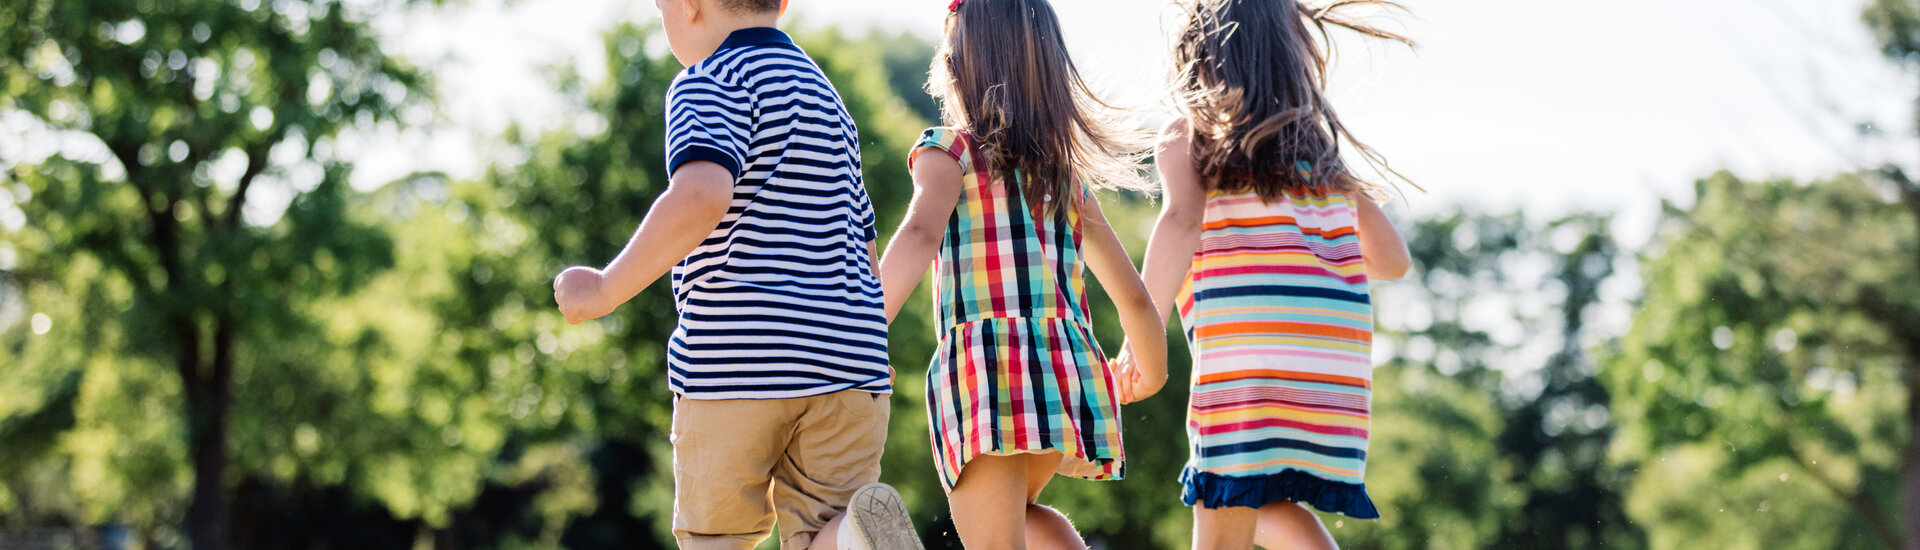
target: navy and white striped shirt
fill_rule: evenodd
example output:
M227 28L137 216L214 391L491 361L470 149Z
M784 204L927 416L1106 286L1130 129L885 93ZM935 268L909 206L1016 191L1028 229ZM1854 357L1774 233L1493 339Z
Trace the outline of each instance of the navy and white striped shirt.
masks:
M717 228L671 272L679 319L668 347L671 390L691 399L758 399L807 397L849 389L891 393L881 286L871 267L868 242L876 239L874 212L862 180L856 127L834 88L819 68L784 32L771 28L751 28L733 32L712 56L680 72L667 93L668 173L691 161L710 161L727 169L736 179L731 207Z

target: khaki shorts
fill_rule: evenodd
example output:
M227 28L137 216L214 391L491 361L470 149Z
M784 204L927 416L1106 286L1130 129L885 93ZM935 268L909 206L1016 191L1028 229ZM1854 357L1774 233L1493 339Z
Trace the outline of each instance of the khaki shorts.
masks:
M827 522L844 512L855 489L878 480L890 409L888 395L853 390L806 398L757 400L675 400L670 439L673 445L675 486L674 535L682 549L750 549L769 536L777 522L785 550L804 549Z

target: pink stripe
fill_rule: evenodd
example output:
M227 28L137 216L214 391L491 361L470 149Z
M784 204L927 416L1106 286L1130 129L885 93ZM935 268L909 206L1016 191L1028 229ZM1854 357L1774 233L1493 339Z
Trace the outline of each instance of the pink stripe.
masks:
M1324 425L1277 418L1268 418L1244 422L1210 426L1202 426L1197 428L1202 434L1211 435L1266 428L1291 428L1311 432L1330 435L1340 435L1364 438L1368 436L1367 430L1358 428Z
M1216 360L1232 357L1261 356L1276 356L1314 358L1344 361L1351 361L1355 359L1355 354L1345 354L1285 349L1266 349L1205 350L1202 354L1202 361Z
M1200 270L1201 276L1206 277L1263 274L1307 275L1320 276L1340 279L1351 284L1363 283L1367 281L1365 274L1361 273L1349 276L1343 276L1323 268L1302 266L1246 265L1242 266L1215 268Z

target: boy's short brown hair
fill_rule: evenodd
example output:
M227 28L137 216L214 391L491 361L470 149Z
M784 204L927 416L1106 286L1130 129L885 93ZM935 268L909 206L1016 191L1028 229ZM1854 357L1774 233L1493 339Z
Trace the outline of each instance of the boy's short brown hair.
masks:
M738 13L760 13L775 12L780 9L782 0L720 0L721 5L728 10Z

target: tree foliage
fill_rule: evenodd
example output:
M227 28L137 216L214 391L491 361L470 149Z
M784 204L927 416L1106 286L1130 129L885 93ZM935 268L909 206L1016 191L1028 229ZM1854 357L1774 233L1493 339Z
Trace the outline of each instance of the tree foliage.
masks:
M1623 399L1615 413L1626 420L1620 455L1646 464L1655 480L1681 472L1711 472L1695 484L1653 485L1635 496L1636 519L1648 524L1658 540L1681 542L1700 535L1725 536L1768 519L1772 506L1809 493L1822 495L1826 507L1803 511L1824 519L1818 528L1784 532L1772 543L1827 547L1836 541L1901 547L1899 503L1902 451L1911 445L1911 427L1905 418L1920 351L1920 297L1912 283L1920 277L1915 211L1899 194L1916 189L1897 174L1840 176L1806 185L1780 180L1748 183L1725 173L1698 182L1694 204L1685 210L1670 204L1646 263L1647 288L1632 329L1602 379ZM1692 499L1711 486L1738 486L1724 514L1669 515L1674 499Z
M131 0L90 2L27 0L0 5L0 111L25 116L40 157L7 159L13 201L29 224L7 230L4 239L24 260L6 278L46 330L8 332L2 355L22 369L9 378L6 428L37 432L10 449L8 475L33 477L45 491L70 490L75 498L56 507L83 522L125 521L163 539L185 505L187 532L198 549L226 548L230 475L302 476L319 428L293 409L354 400L350 358L380 345L381 333L330 330L316 305L354 293L394 262L391 236L373 220L352 216L347 165L333 154L332 137L347 128L396 123L404 107L425 89L419 73L382 53L356 9L330 0L249 2ZM10 507L26 498L7 490L0 506ZM47 438L47 421L66 430Z

